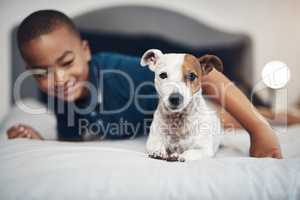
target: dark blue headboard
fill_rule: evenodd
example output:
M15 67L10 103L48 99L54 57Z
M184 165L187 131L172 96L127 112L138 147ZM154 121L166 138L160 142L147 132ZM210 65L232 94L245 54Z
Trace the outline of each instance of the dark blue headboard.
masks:
M211 47L209 46L190 47L186 45L183 45L159 36L155 35L138 34L134 35L113 33L105 32L94 32L81 30L82 38L88 41L92 51L92 53L103 52L103 51L116 52L139 57L147 50L153 48L159 49L165 53L188 53L192 54L196 56L200 56L206 54L214 54L220 57L224 63L224 73L228 76L234 81L238 83L241 81L239 76L235 73L235 69L237 69L241 62L242 56L247 45L246 41L242 40L233 44L225 44L217 46L217 45Z

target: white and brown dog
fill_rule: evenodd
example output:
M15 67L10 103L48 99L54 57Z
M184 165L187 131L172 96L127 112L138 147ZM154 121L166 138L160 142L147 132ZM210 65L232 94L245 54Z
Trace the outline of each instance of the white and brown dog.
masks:
M146 147L149 156L153 158L162 159L172 161L182 161L197 160L206 157L210 157L214 156L219 147L222 130L220 120L213 109L208 106L202 94L201 79L214 68L222 71L222 62L218 57L211 55L207 55L197 58L189 54L177 54L173 53L163 54L159 49L150 49L144 53L141 59L141 65L144 66L148 65L150 69L155 72L155 87L159 95L160 100L150 128L150 132Z

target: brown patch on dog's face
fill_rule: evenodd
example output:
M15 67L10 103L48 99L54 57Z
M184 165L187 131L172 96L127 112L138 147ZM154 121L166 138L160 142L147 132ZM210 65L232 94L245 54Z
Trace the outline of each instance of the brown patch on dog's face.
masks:
M194 94L201 88L201 77L210 73L213 69L214 68L219 71L222 72L223 68L223 64L221 60L221 59L216 56L212 55L205 55L199 58L197 58L194 56L189 54L185 54L184 61L182 66L183 76L183 80L186 84L191 90L193 95Z
M194 94L201 88L201 79L202 73L201 66L198 60L195 56L188 54L186 54L184 58L184 61L182 66L183 76L183 80L187 86L191 89L193 95Z

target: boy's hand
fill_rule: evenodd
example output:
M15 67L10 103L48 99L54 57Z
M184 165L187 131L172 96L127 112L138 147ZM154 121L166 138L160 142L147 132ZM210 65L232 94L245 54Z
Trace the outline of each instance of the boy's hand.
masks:
M250 156L255 157L269 157L281 159L283 158L282 155L279 143L277 137L274 132L272 128L267 126L265 126L258 129L257 133L251 134L251 137Z
M36 139L41 140L43 139L38 132L31 127L23 124L19 124L12 127L7 130L7 134L9 139L20 138Z

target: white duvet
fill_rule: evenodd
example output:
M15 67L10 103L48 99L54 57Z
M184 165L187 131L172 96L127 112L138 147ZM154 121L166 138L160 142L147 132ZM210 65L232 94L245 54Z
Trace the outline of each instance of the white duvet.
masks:
M70 143L51 141L36 141L24 139L4 140L0 143L0 199L44 199L132 199L265 199L300 199L300 127L292 127L285 133L279 135L285 159L281 160L266 158L248 158L248 152L249 144L247 135L243 132L233 135L229 135L224 138L224 145L220 150L215 158L185 163L160 161L148 158L144 153L145 143L145 138L140 138L133 140L109 141Z
M228 199L232 200L239 199L300 199L300 126L292 127L285 131L277 131L285 159L281 160L269 158L248 158L249 136L243 131L239 131L234 134L228 134L223 141L223 146L214 159L205 159L186 163L161 161L148 158L145 154L145 136L134 140L105 141L72 143L52 141L38 141L23 139L7 140L4 133L7 128L16 123L25 123L37 129L42 133L44 138L55 140L55 118L49 114L34 116L23 113L15 107L2 124L0 131L0 200L21 199L53 200L58 199L113 199L176 199L180 200L189 199ZM34 102L29 101L30 105L38 105Z

